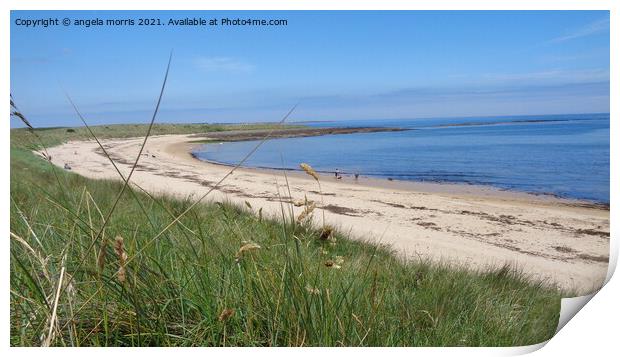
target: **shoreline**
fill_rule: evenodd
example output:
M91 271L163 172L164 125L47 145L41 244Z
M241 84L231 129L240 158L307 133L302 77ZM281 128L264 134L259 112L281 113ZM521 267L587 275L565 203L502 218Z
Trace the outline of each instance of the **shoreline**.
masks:
M467 187L474 191L479 190L478 194L482 194L491 191L490 194L503 194L528 197L534 197L552 200L556 200L567 205L573 205L587 208L591 208L605 210L610 210L610 203L587 199L562 196L551 192L537 192L508 188L504 188L488 184L464 182L407 180L393 179L376 176L360 175L358 180L353 182L357 184L362 181L364 181L361 185L373 187L394 188L399 187L407 189L418 188L425 185L427 189L434 186L438 188L445 186L446 190L437 189L437 192L450 192L459 191L459 188L463 188ZM304 175L304 171L300 169L240 165L239 169L253 170L266 173L287 172L287 174L295 174ZM237 165L217 161L198 158L193 152L194 146L189 147L189 153L192 158L198 161L214 165L231 168ZM318 174L325 179L333 179L332 172L314 169ZM355 180L352 173L340 171L340 175L344 178ZM211 145L216 143L200 143L197 145ZM394 183L388 186L387 183Z
M229 201L243 206L246 201L253 207L262 209L265 216L281 219L281 204L305 198L320 204L315 212L315 223L320 223L317 218L323 211L327 223L354 239L390 246L397 254L409 259L427 259L452 265L462 265L474 270L484 270L510 264L517 267L533 280L560 287L564 291L587 293L600 288L606 276L609 256L609 210L580 201L502 190L492 187L458 184L407 182L362 177L356 182L351 178L336 180L333 176L321 175L322 196L314 179L300 172L286 171L286 185L282 170L240 168L207 197L207 201ZM132 180L136 184L154 194L167 194L181 198L198 197L228 172L231 167L202 161L191 156L190 150L197 145L194 135L165 135L150 138ZM53 163L60 167L68 163L74 172L90 178L117 179L117 174L93 141L78 141L47 149L53 157ZM122 172L128 172L143 139L111 139L103 142ZM304 207L294 207L295 216L299 214Z
M333 172L315 170L321 178L338 183L351 182L357 185L373 187L409 190L423 190L436 193L472 193L476 195L497 195L514 198L533 199L539 199L543 202L551 201L569 206L577 206L587 208L610 210L610 203L587 199L566 197L549 192L533 192L477 183L457 182L448 182L392 179L362 175L355 181L352 174L345 172L340 172L343 180L334 180ZM236 167L236 165L212 160L200 159L193 151L198 147L204 145L214 145L219 141L215 140L210 142L202 142L190 141L180 144L184 148L175 150L175 154L182 155L184 150L195 161L228 168ZM248 166L241 165L238 170L247 170L270 174L276 174L285 172L289 175L306 176L302 169ZM228 140L225 142L233 142L237 140Z

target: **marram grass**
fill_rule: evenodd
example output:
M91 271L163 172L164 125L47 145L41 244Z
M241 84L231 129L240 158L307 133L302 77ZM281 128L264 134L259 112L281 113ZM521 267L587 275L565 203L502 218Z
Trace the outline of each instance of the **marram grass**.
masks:
M10 297L11 346L73 346L512 346L538 343L551 338L557 326L561 292L530 282L512 268L480 273L423 262L399 260L388 249L353 241L330 228L329 239L321 239L325 231L292 218L289 223L252 214L251 209L213 202L196 205L179 222L153 242L154 237L193 202L166 197L124 193L100 237L96 238L123 182L92 180L56 168L28 151L13 146L11 153L11 248Z

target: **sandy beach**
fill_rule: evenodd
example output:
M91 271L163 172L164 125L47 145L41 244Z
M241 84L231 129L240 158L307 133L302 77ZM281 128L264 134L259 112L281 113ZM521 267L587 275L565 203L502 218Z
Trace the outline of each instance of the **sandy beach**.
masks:
M213 201L225 200L242 205L248 202L255 212L261 208L264 216L281 217L281 200L288 202L307 198L317 203L314 222L322 222L322 209L326 222L355 239L389 245L397 252L410 259L431 259L475 269L499 267L507 263L516 265L533 280L546 282L576 293L587 293L600 287L606 275L609 255L609 209L583 202L546 196L504 191L489 187L389 181L361 177L358 181L348 176L339 181L329 174L321 178L322 198L316 182L310 177L298 172L288 172L289 193L283 172L240 168L205 199ZM197 198L206 192L229 171L230 167L200 161L189 155L196 137L184 135L164 135L150 138L132 179L133 183L152 193ZM119 179L118 174L93 140L68 143L48 149L53 163L61 167L68 164L73 172L94 179ZM144 138L102 141L122 173L128 174ZM294 207L295 214L299 214L304 207Z

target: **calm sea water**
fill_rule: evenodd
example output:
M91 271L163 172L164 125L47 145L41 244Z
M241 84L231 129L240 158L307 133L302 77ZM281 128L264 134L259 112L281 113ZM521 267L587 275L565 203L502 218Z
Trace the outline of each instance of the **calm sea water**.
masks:
M414 129L410 131L320 136L316 137L276 139L267 142L247 161L245 166L256 167L297 169L300 162L307 162L319 171L332 172L337 169L344 173L359 173L364 176L407 180L479 184L520 191L553 194L560 196L609 203L610 127L609 114L585 114L581 115L557 115L474 118L342 121L307 124L321 127L334 126L384 126ZM193 152L201 159L228 164L236 164L257 144L253 141L203 145Z

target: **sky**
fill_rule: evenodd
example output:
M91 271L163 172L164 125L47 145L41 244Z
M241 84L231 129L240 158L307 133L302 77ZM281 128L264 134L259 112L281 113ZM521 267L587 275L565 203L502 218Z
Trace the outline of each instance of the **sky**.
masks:
M299 104L289 121L379 119L592 113L609 113L610 59L609 11L602 11L222 11L11 11L11 92L17 105L36 127L81 125L65 95L66 90L90 124L142 123L150 120L163 79L169 53L173 51L170 74L158 117L158 122L259 122L278 121L294 104ZM51 17L61 19L129 19L158 18L165 26L74 26L26 27L17 23ZM287 26L168 26L168 19L220 18L287 19ZM21 126L12 119L12 127Z

